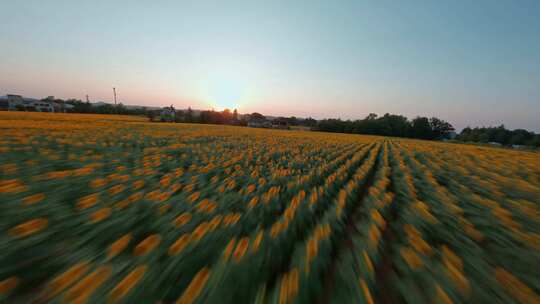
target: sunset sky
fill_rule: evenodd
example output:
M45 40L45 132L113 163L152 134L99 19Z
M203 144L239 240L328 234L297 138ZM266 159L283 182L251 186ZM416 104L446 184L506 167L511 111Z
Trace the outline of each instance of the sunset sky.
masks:
M369 112L403 114L411 118L417 115L436 116L449 121L457 127L505 124L509 128L523 128L540 132L540 0L503 1L361 1L84 1L1 1L0 42L0 95L17 94L32 97L56 96L62 98L73 98L112 101L112 86L118 89L120 101L126 104L161 106L173 104L178 108L216 109L237 108L242 113L257 111L268 115L356 118L364 118Z

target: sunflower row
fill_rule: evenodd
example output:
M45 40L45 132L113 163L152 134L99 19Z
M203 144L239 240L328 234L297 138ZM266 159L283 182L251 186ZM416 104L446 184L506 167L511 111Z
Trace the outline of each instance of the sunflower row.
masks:
M377 144L370 152L369 158L362 164L351 178L339 191L332 205L324 214L320 222L316 228L303 244L299 245L292 255L292 259L287 272L278 277L273 289L267 292L265 296L270 303L304 303L314 301L318 298L322 297L325 290L325 275L331 268L331 256L335 250L333 245L340 240L346 232L345 227L350 215L354 209L358 207L360 193L365 187L369 187L369 175L374 172L376 163L381 156L381 144Z
M348 177L352 175L358 165L363 161L362 166L367 166L365 159L372 146L362 149L325 179L318 179L320 183L313 186L312 191L307 193L302 190L293 198L285 211L269 229L260 228L251 233L251 235L241 238L244 242L237 242L234 251L246 252L240 259L220 260L215 268L220 270L213 273L210 279L207 290L200 298L201 302L215 301L226 302L233 302L241 298L249 302L253 300L260 286L275 274L275 269L280 267L283 262L287 260L296 243L297 239L302 238L310 229L311 223L316 220L318 214L329 207L325 203L327 198L331 198L339 185L344 184ZM241 249L242 244L249 244L254 250ZM246 276L246 273L257 272L255 276ZM274 228L283 226L286 222L286 227L281 230ZM340 176L336 180L335 176ZM237 288L242 285L242 289Z

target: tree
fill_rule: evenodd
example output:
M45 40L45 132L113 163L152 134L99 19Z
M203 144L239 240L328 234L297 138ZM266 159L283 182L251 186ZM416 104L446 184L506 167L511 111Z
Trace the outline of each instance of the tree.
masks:
M454 131L455 130L453 126L449 123L443 120L439 119L435 117L430 118L430 123L432 131L432 136L437 139L449 138L450 137L450 133Z
M377 119L378 115L375 113L371 113L369 114L367 115L369 116L366 116L365 120L373 120Z
M523 129L517 129L513 131L513 134L509 142L513 145L525 145L526 142L534 138L529 132Z
M186 122L190 123L193 122L193 112L191 108L192 107L188 107L186 114Z
M222 123L229 124L231 124L233 120L233 114L229 109L225 109L221 114L222 118Z
M493 129L493 134L491 138L490 137L490 141L497 142L502 144L505 145L509 144L511 136L510 131L505 129L504 125L500 125L499 127Z
M503 145L525 145L536 146L536 139L538 135L523 129L509 130L504 127L504 124L497 127L492 127L472 128L468 127L462 130L456 139L471 142L481 142L485 143L490 142L496 142Z
M251 115L250 113L250 119L259 120L264 120L265 118L265 116L259 113L255 112L254 111Z
M412 127L411 129L412 137L422 139L433 139L433 134L429 119L425 117L416 117L416 118L412 120Z
M472 130L468 125L467 127L463 129L461 133L455 138L462 141L471 141L472 134Z
M177 110L176 113L175 118L175 122L183 122L185 119L185 115L184 111L181 110Z
M287 118L285 119L289 125L296 126L299 124L298 119L297 117L293 116L289 117L291 118Z
M540 134L536 134L535 136L526 143L526 145L533 147L540 147Z
M332 132L345 133L347 128L346 127L347 123L346 122L341 120L342 119L325 119L319 121L316 128L318 130L328 132Z
M232 120L233 124L237 124L238 122L238 114L237 109L234 109L232 117Z
M212 120L212 111L201 111L199 115L199 122L205 124L209 124L213 123Z
M317 125L317 121L311 117L309 117L305 119L304 120L302 124L309 127L315 127Z
M407 118L401 115L397 115L386 113L385 115L377 119L368 121L368 124L371 124L376 130L375 134L390 136L401 137L405 137L408 135L410 128L410 123Z
M147 117L148 117L150 121L154 121L155 115L156 113L153 111L148 111L147 113Z
M247 126L249 115L242 115L238 123L241 126Z
M480 134L479 134L477 141L481 142L482 143L488 143L489 141L489 137L487 133L482 133Z

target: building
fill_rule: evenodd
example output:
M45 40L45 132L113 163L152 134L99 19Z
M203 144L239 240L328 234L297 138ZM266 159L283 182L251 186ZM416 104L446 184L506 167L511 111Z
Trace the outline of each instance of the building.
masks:
M62 102L55 101L53 96L49 96L47 99L41 100L33 98L29 98L18 95L13 94L9 94L5 96L0 96L0 110L9 111L25 111L48 112L65 112L67 108L74 106L67 106Z
M0 96L0 111L9 111L9 102L7 98L7 96Z
M67 112L72 110L76 107L74 105L66 103L64 103L63 106L63 112Z
M24 109L25 107L25 105L23 97L19 95L8 94L7 96L6 94L6 99L8 103L8 110L11 111L15 111L19 109Z
M160 117L161 121L172 122L174 122L176 118L176 112L173 106L171 105L170 107L166 107L162 108L160 115Z
M37 112L55 112L55 107L53 103L52 102L42 101L38 101L31 103L31 107L33 107L33 110Z
M8 102L7 103L8 111L25 111L28 109L32 110L33 104L34 102L38 101L37 99L29 98L22 97L21 95L9 94L4 97L4 100Z
M259 128L271 128L272 126L272 124L269 120L265 119L250 119L247 124L248 127Z
M288 119L283 118L279 117L281 118L277 118L273 120L272 121L272 128L277 129L290 129L289 124L287 120Z

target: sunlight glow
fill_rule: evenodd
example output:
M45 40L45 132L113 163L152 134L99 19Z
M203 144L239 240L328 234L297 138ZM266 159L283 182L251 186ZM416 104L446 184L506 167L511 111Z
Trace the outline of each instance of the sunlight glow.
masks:
M199 89L200 94L203 100L208 106L209 108L213 108L214 110L219 111L226 109L238 109L244 105L248 84L247 80L230 73L223 73L210 76L205 80L200 82Z

